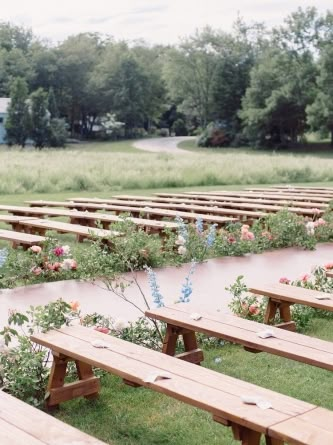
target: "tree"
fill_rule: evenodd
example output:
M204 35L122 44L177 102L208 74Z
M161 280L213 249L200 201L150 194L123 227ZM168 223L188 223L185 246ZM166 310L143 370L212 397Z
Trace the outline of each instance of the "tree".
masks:
M34 146L40 149L44 147L48 144L50 131L50 114L48 110L48 94L42 89L40 88L34 92L30 95L31 111L31 136L34 142Z
M148 80L140 66L131 56L122 61L116 70L110 82L110 89L112 100L112 109L115 113L120 121L125 123L125 130L126 136L131 137L133 136L133 129L139 127L143 127L146 116L145 107L146 98L149 94L149 85Z
M183 104L179 111L183 111L190 108L198 117L201 126L205 126L212 118L213 89L214 79L216 75L218 63L218 55L215 45L217 34L211 28L206 28L201 32L196 32L195 35L183 41L179 48L172 48L166 53L165 58L164 74L168 87L171 98L176 104Z
M318 130L325 134L325 133L330 132L331 138L331 144L333 147L333 44L327 44L322 51L319 66L319 75L317 78L317 85L318 87L316 97L313 103L307 107L306 111L307 113L308 122L313 130L318 131Z
M11 96L11 101L8 110L7 118L5 123L6 133L6 137L8 145L12 145L16 144L25 147L26 141L30 132L31 125L27 100L28 100L28 89L26 81L22 78L18 78L12 83L10 98Z
M51 118L58 118L59 116L59 112L57 104L56 97L54 91L55 90L51 87L48 94L48 108L47 106Z

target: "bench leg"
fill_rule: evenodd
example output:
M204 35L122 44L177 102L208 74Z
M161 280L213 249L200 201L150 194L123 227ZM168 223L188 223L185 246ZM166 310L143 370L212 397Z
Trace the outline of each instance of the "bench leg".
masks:
M62 354L53 353L54 359L52 365L47 392L46 404L47 408L54 408L63 402L78 397L83 396L87 398L93 398L97 397L100 387L99 378L94 376L91 365L79 361L75 361L78 373L79 380L71 383L65 384L65 379L67 368L67 363L73 359Z
M279 302L273 301L272 301L269 297L267 306L266 311L264 318L264 323L267 324L271 324L274 320L279 306Z
M239 425L233 424L231 424L233 433L235 439L240 441L242 445L260 445L261 433Z
M284 442L278 439L276 439L266 436L266 445L284 445Z
M204 359L202 350L198 348L195 332L180 328L171 325L167 325L167 329L163 344L162 352L168 355L175 356L180 359L199 365ZM180 354L176 355L176 346L179 335L182 335L183 339L185 352Z
M178 332L178 328L175 327L171 325L167 325L167 328L165 338L164 337L162 352L168 355L175 356L176 350L176 345L179 334Z

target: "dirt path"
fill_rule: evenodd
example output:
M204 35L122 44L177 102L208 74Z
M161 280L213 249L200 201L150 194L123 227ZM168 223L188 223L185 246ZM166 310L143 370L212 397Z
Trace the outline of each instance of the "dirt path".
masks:
M163 153L184 154L188 154L191 152L178 148L178 144L183 141L192 140L196 137L186 136L184 137L164 137L138 140L133 143L133 146L138 149L151 152Z

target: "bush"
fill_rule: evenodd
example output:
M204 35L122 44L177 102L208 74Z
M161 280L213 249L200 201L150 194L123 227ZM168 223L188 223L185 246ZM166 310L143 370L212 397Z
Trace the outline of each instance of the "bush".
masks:
M175 136L187 136L188 134L188 133L185 121L184 120L179 118L173 123L172 130L175 134Z
M65 120L57 118L53 118L50 122L49 136L49 140L48 142L50 147L52 147L61 148L65 146L68 134L67 132Z
M198 140L198 146L203 147L221 147L229 145L231 141L230 135L226 127L218 124L210 123L203 132L200 136Z
M163 137L167 137L171 134L170 133L168 128L161 128L159 131L159 136Z

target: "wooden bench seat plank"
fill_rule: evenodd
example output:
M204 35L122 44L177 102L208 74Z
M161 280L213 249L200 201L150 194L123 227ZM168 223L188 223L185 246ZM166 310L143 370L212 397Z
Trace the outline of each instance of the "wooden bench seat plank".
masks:
M164 203L151 201L141 201L109 200L100 200L100 202L96 201L92 202L88 202L84 203L80 202L71 204L72 207L80 208L81 207L89 209L91 204L95 208L103 210L113 209L115 208L110 206L117 206L117 211L121 210L120 207L134 207L143 208L147 207L151 208L162 209L177 210L189 212L193 212L207 214L226 215L255 218L258 219L267 215L263 212L259 212L243 210L231 208L223 208L223 206L215 206L207 205L208 201L203 205L198 205L198 203L192 200L188 200L188 202L176 203L172 202L168 203Z
M278 283L268 284L258 285L252 284L248 287L249 291L255 294L267 297L281 301L285 301L294 304L302 304L324 310L333 311L333 295L328 293L312 290L290 285Z
M32 340L52 349L75 358L86 362L141 385L146 386L210 412L213 414L247 427L265 433L268 427L292 416L306 412L314 408L314 405L294 399L218 373L201 367L195 367L191 364L145 348L96 332L87 338L86 330L81 327L71 327L33 336ZM273 409L263 411L257 407L244 404L241 400L241 395L257 395L272 401ZM151 372L158 372L162 370L171 373L172 378L145 384L144 380ZM90 343L92 338L103 340L111 346L107 349L96 349Z
M186 198L166 198L153 196L121 195L120 196L116 195L114 199L92 198L70 198L69 201L81 203L99 203L123 205L129 204L130 205L137 205L141 200L141 206L145 202L149 203L154 202L152 203L171 204L180 204L184 205L188 204L192 205L193 204L207 206L223 206L223 202L229 202L254 203L258 201L258 199L252 198L247 198L225 197L220 201L213 201L209 199L196 200L185 194ZM328 204L324 203L307 202L299 201L293 201L281 199L277 202L283 206L287 205L295 207L314 208L319 208L324 209L328 207ZM277 201L266 199L259 199L260 203L265 204L276 204Z
M317 202L325 202L329 203L332 199L332 198L320 195L311 195L291 194L273 193L266 192L262 193L252 192L235 192L220 191L216 192L187 192L189 195L198 197L203 196L210 196L215 198L219 196L244 197L259 198L267 198L276 200L285 199L306 201ZM170 196L169 194L165 194L165 195L161 193L157 196Z
M279 438L280 440L282 436L285 442L295 445L333 445L333 425L330 419L330 412L323 408L318 407L311 411L278 424L269 428L269 433L271 437Z
M81 208L92 210L90 209L98 210L129 213L136 214L152 215L173 218L179 216L183 218L194 220L201 218L207 222L223 224L230 222L236 221L236 219L226 217L210 215L206 214L194 213L194 209L189 209L189 214L185 211L164 209L159 207L155 208L153 204L150 208L149 206L139 207L118 205L104 204L91 204L63 202L47 202L47 205L51 205L74 208L80 209ZM222 213L221 211L216 213Z
M44 219L37 219L33 218L26 220L20 220L21 225L31 227L39 228L47 230L53 230L62 233L71 233L88 237L96 237L107 238L113 236L115 237L120 235L120 232L89 227L76 224L65 223L58 221L52 221Z
M201 319L197 321L193 321L190 317L191 312L198 312L188 308L183 304L178 304L170 307L163 307L158 309L146 311L146 316L158 320L162 321L173 326L180 327L196 332L200 332L212 337L221 338L230 342L237 343L249 348L273 354L305 363L315 366L333 371L333 343L321 340L270 326L269 329L273 331L275 338L262 339L256 334L269 326L263 324L233 316L227 315L214 316L210 314L205 314L200 311Z
M46 443L21 430L14 425L12 425L4 421L0 417L0 443L4 445L28 445L26 444L33 445L43 445Z
M288 193L303 194L307 195L310 194L314 194L327 196L333 198L333 189L300 188L296 187L289 187L291 188L283 187L273 187L269 188L247 188L244 190L248 191L261 192L259 191L269 192Z
M0 239L12 242L14 247L17 245L28 246L45 242L45 237L41 236L28 234L20 232L12 231L10 230L0 229Z
M14 445L57 445L61 444L72 445L105 445L103 442L88 435L25 403L4 392L0 391L0 441L1 445L13 444Z
M36 218L32 217L25 217L14 215L0 215L0 222L10 223L14 223L19 222L23 220L32 220Z
M41 207L42 208L34 207L14 206L0 205L0 211L7 211L15 215L32 216L37 216L42 219L45 216L52 216L56 217L60 216L67 217L76 222L78 219L82 225L82 222L87 221L87 226L89 221L94 224L98 221L107 224L124 221L124 219L116 215L90 212L83 212L72 210ZM179 224L169 221L158 221L141 218L137 218L129 217L128 220L129 220L139 227L145 227L153 229L161 230L168 228L171 230L177 230Z

